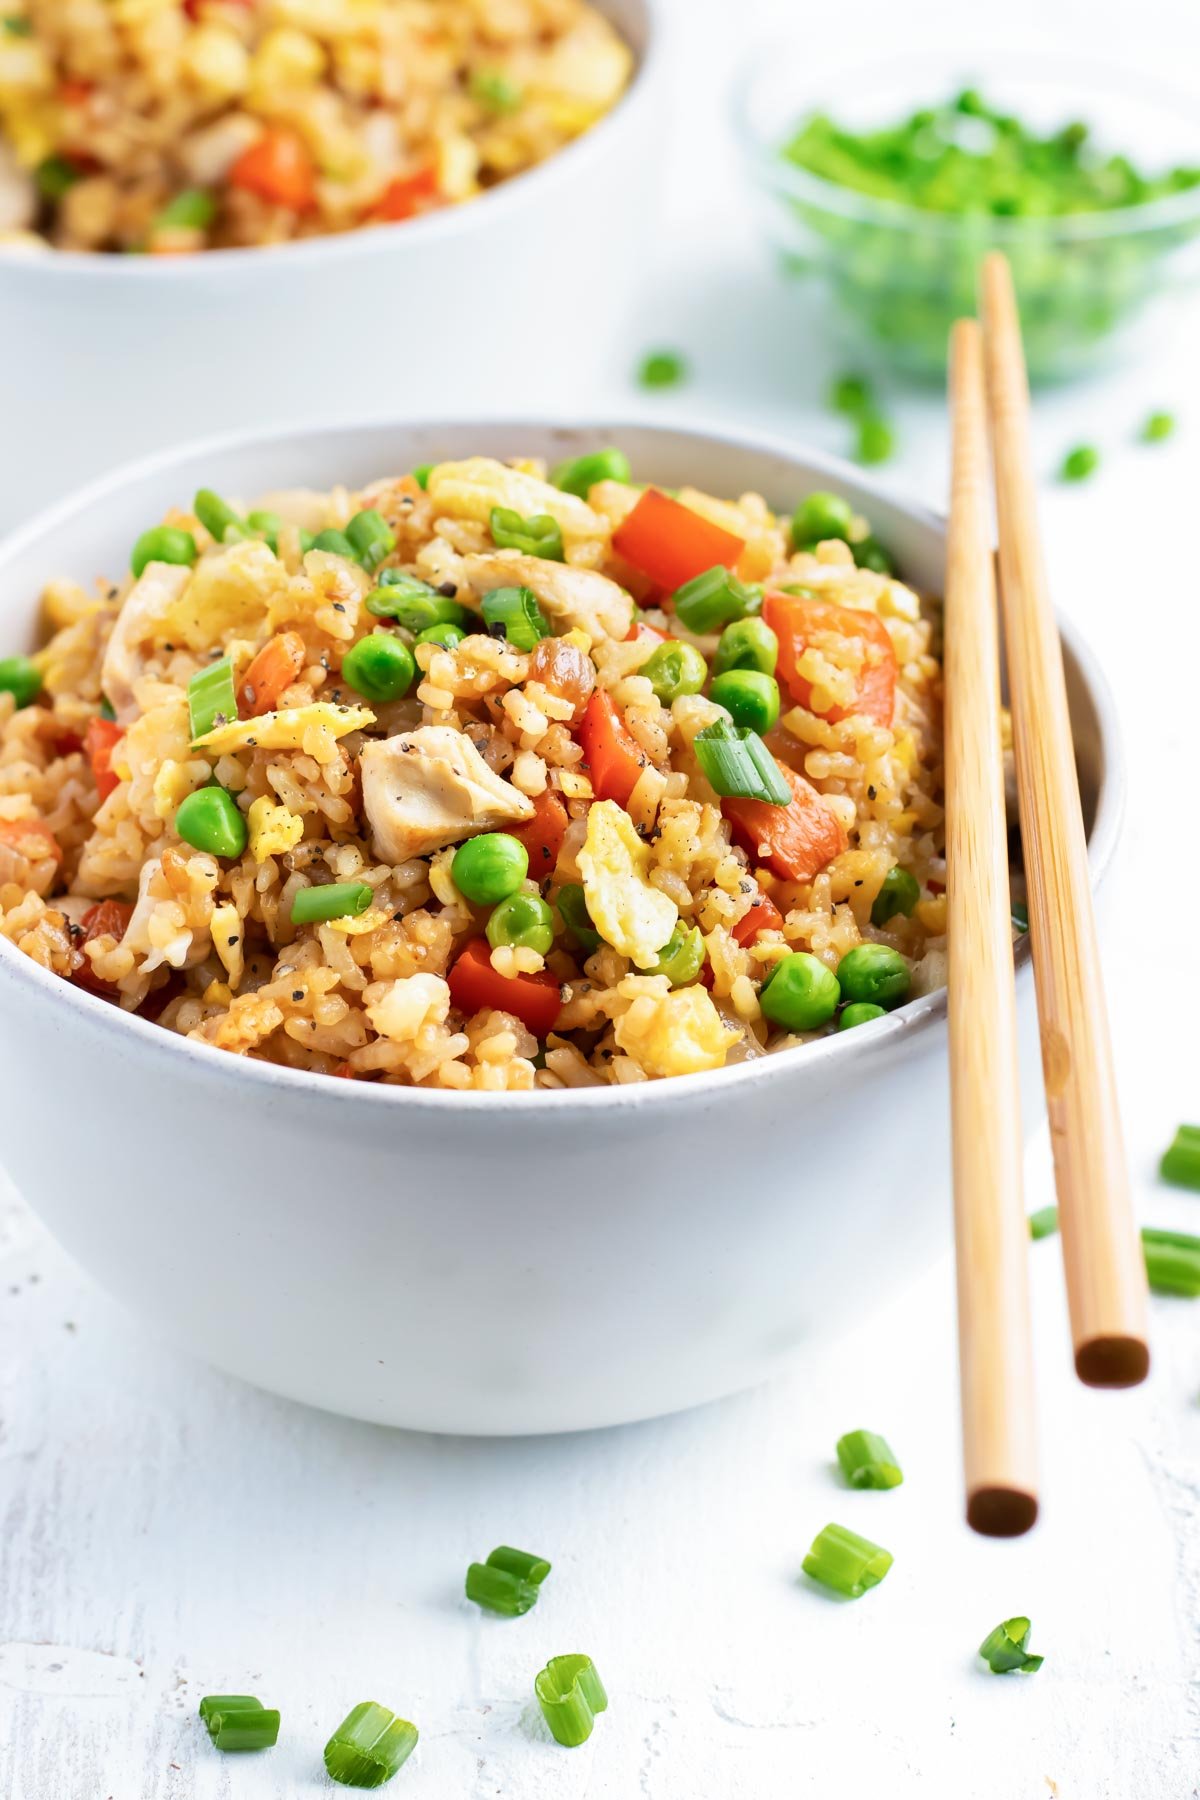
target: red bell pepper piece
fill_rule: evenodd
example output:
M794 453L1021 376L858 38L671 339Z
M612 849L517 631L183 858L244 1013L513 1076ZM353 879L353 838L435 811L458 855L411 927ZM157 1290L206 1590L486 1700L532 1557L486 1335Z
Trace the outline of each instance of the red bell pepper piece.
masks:
M90 763L100 801L106 800L119 784L119 778L112 768L113 751L125 733L123 728L114 721L97 716L88 721L84 743L84 749Z
M579 728L579 738L584 751L595 797L600 800L613 800L623 807L627 805L634 787L649 759L628 730L621 712L606 692L597 688L590 699Z
M553 873L569 820L566 804L558 790L548 788L534 800L535 814L531 821L512 830L511 834L525 846L529 859L529 875L538 882Z
M865 653L852 704L831 707L822 715L834 723L856 714L864 715L880 726L892 725L898 667L892 639L883 621L874 613L772 591L765 595L761 617L779 638L778 675L799 704L811 710L811 683L797 671L797 665L807 648L830 636L862 641Z
M517 1016L535 1036L542 1040L552 1030L562 1008L561 990L555 978L549 972L525 973L510 977L501 975L491 965L490 948L486 939L478 937L467 944L449 971L448 984L454 1005L467 1016L489 1009L500 1010Z
M293 131L281 126L271 126L236 159L227 177L229 185L253 193L268 203L299 212L311 210L316 200L315 187L316 171L312 156L302 139Z
M848 840L842 824L810 783L782 762L778 767L793 791L793 800L788 806L775 806L765 802L740 797L722 799L722 812L730 822L735 836L752 857L765 863L784 880L809 881L847 848Z
M693 578L716 565L734 568L745 547L744 540L716 525L674 499L653 488L648 488L612 537L616 552L666 592L672 592Z
M745 947L752 943L761 930L779 930L783 924L783 916L769 898L760 893L747 912L734 926L731 934L740 947Z
M116 900L107 899L90 908L81 918L82 937L76 940L75 947L82 952L83 946L97 938L108 935L119 941L123 938L133 912L132 906ZM95 972L91 960L84 955L82 964L73 972L72 982L96 994L112 994L115 990L115 984L101 978Z

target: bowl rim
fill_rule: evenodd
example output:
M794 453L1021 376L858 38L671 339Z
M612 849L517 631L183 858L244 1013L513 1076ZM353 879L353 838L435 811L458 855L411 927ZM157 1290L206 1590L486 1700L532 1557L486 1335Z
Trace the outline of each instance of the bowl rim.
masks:
M915 1041L947 1021L947 990L943 986L850 1033L840 1033L727 1068L629 1084L520 1093L445 1090L363 1082L335 1082L328 1075L237 1055L165 1030L156 1023L125 1011L48 971L0 936L0 976L34 1007L48 1007L64 1031L86 1021L93 1031L173 1060L181 1078L202 1079L263 1098L291 1096L341 1111L384 1106L489 1117L516 1104L533 1117L593 1112L598 1106L624 1113L662 1105L705 1108L747 1082L821 1079L853 1066L875 1073L916 1048ZM387 415L226 433L197 440L123 464L38 513L0 543L0 581L11 561L83 512L95 510L110 494L200 457L212 459L301 439L335 438L357 430L430 431L477 428L552 433L563 429L617 439L624 433L699 440L711 447L776 457L782 464L801 464L829 486L847 486L894 507L945 545L945 516L900 494L891 484L827 453L792 444L768 432L744 431L682 419L579 419L568 414L518 417L500 413L441 416L435 420L399 420ZM1101 744L1099 783L1088 853L1093 888L1109 867L1119 833L1124 804L1124 769L1112 692L1094 657L1071 625L1059 619L1060 631L1095 709ZM1029 939L1025 936L1013 952L1018 983L1031 980Z
M900 201L882 199L839 184L788 161L782 154L782 142L767 137L755 122L754 90L765 69L795 64L785 47L796 43L795 33L777 33L759 42L741 62L732 88L730 102L734 127L748 160L765 187L779 195L863 224L947 240L976 240L998 245L1093 242L1200 221L1200 185L1150 201L1102 212L1063 214L1043 218L942 213ZM1032 58L1012 52L988 57L981 78L990 71L1023 70L1027 80L1060 72L1075 81L1095 82L1098 96L1106 89L1128 99L1131 82L1151 102L1191 121L1196 117L1195 101L1163 79L1140 70L1119 69L1099 58L1079 58L1049 51ZM910 52L906 56L865 60L857 69L861 78L876 70L889 72L922 66L923 59ZM980 63L979 55L949 47L942 54L967 66ZM798 109L797 125L815 109ZM1200 164L1200 133L1196 158Z
M553 187L605 153L610 139L650 106L649 90L664 63L663 0L631 0L641 11L645 42L640 49L620 33L635 55L634 73L616 105L581 134L542 161L467 201L446 206L410 219L269 245L228 247L181 257L134 256L0 243L0 275L7 279L94 279L107 283L147 283L186 284L231 277L253 279L256 274L301 272L308 263L384 254L411 242L417 255L425 245L470 228L476 206L486 207L485 218L503 224L505 212L520 204L527 193L534 205L546 209L554 204Z

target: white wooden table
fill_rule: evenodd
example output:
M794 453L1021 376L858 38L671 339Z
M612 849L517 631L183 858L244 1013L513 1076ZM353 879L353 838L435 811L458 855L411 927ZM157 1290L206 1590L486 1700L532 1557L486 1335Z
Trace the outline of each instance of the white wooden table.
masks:
M400 1435L304 1411L200 1368L142 1332L70 1265L11 1191L0 1186L0 1797L4 1800L281 1800L331 1791L319 1757L327 1733L358 1699L377 1698L419 1723L422 1743L393 1790L419 1800L792 1800L795 1795L976 1800L1186 1800L1200 1791L1200 1359L1196 1308L1157 1300L1152 1382L1123 1397L1086 1393L1071 1377L1055 1242L1033 1250L1045 1508L1037 1533L1013 1545L975 1540L960 1522L952 1275L946 1260L878 1317L848 1320L845 1339L808 1354L774 1387L672 1420L569 1439L479 1442ZM1153 1164L1177 1122L1200 1115L1196 1036L1196 670L1200 654L1196 519L1200 362L1187 344L1154 366L1045 401L1037 427L1047 469L1081 437L1105 446L1104 472L1081 489L1048 488L1045 509L1058 596L1084 626L1115 688L1126 734L1131 800L1122 854L1104 895L1102 924L1126 1125L1143 1219L1200 1230L1200 1202L1157 1185ZM601 346L579 389L580 411L633 409L628 366L649 343L681 344L696 366L691 388L654 404L662 416L717 414L840 448L839 426L819 405L831 365L790 296L771 287L720 131L719 83L746 30L746 9L718 0L677 0L679 129L671 143L667 233L638 327ZM550 1743L532 1701L532 1677L552 1653L590 1651L612 1696L588 1746L571 1754ZM866 1531L897 1557L885 1585L855 1606L830 1601L797 1577L810 1538L831 1518ZM483 1617L461 1597L464 1566L501 1540L537 1549L556 1565L535 1613L512 1623ZM194 1711L207 1691L252 1691L284 1712L281 1745L266 1757L225 1759L210 1750ZM847 1494L830 1466L836 1436L859 1424L885 1431L900 1453L907 1481L893 1494ZM936 396L897 402L906 444L896 480L939 500L945 450ZM993 1679L973 1657L988 1628L1026 1611L1047 1664L1036 1678ZM1002 23L1009 38L1106 26L1102 8L1018 0ZM1154 405L1176 407L1185 427L1173 445L1144 451L1131 443L1138 420ZM3 1133L40 1128L50 1156L70 1124L70 1097L48 1089L44 1121L3 1118ZM1142 44L1168 56L1166 0L1138 7ZM537 409L537 372L522 371L488 401ZM855 17L896 42L914 28L874 0ZM1051 1198L1044 1140L1029 1165L1030 1206ZM201 1221L180 1256L213 1255ZM130 1166L152 1206L156 1171Z

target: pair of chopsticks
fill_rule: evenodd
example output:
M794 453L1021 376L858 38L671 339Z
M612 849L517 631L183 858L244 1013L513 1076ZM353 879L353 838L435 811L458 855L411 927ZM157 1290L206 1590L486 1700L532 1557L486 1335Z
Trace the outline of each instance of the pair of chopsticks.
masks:
M1021 829L1043 1062L1076 1372L1089 1385L1120 1388L1142 1381L1148 1369L1145 1272L1128 1187L1060 645L1039 541L1029 428L1028 386L1011 271L998 252L984 260L981 322L959 320L951 338L952 475L945 611L946 768L950 1039L953 1159L964 1465L968 1523L985 1535L1015 1536L1033 1525L1038 1508L1027 1262L1030 1240L1024 1211L1007 843L1000 741L1000 669L991 522L992 472Z

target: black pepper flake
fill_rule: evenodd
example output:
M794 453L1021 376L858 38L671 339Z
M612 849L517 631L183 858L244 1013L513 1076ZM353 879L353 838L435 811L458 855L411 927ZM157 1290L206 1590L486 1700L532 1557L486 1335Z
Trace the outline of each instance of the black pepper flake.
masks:
M164 646L164 650L168 653L173 653L175 649L174 645L170 643L166 643Z
M340 613L344 613L346 609L344 604L335 600L332 604L334 610L338 611Z
M239 941L238 936L235 934L227 937L227 944L230 948L236 946Z
M293 990L291 996L292 1002L301 1002L304 998L304 992L303 988L298 990Z
M246 741L249 747L257 747L257 739L253 736L249 736Z
M869 785L867 791L868 798L873 801L877 796L877 791L874 785Z
M453 581L448 579L437 586L436 592L441 596L452 599L456 597L458 591L457 584Z

